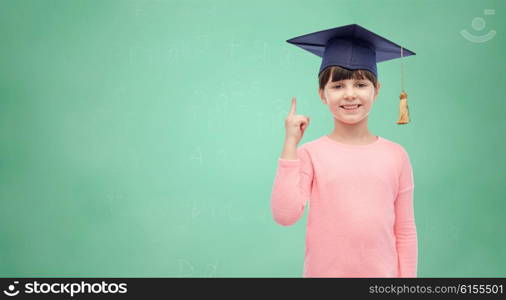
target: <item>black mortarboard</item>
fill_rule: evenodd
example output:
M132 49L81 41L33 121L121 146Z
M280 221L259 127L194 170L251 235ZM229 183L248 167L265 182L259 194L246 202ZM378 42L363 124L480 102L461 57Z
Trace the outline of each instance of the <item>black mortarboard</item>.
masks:
M330 66L339 66L350 70L363 69L371 71L377 77L377 73L376 63L406 56L415 55L415 53L388 40L356 24L352 24L307 34L287 40L287 42L295 45L314 54L323 58L319 71L319 75L326 68ZM399 117L398 124L404 124L410 121L407 112L407 101L405 104L401 103L401 112L403 115ZM402 88L401 101L407 99L407 96Z
M376 63L401 57L401 46L394 43L356 24L352 24L307 34L287 40L287 42L293 44L314 54L323 57L319 72L323 71L326 67L336 65L350 70L361 69L365 69L370 71L377 75ZM403 56L415 55L415 53L407 49L403 48Z

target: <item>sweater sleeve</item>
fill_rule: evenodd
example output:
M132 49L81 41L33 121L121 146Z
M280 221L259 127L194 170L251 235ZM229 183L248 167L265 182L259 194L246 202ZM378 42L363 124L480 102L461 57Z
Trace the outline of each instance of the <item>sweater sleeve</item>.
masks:
M395 221L394 230L396 237L396 244L398 256L398 277L417 277L417 264L418 250L416 226L414 216L413 194L414 186L413 174L411 165L408 154L403 150L402 168L399 177L399 191L395 203Z
M307 202L310 196L313 177L313 168L310 156L305 147L298 147L297 152L298 159L294 160L279 158L271 196L271 207L274 220L280 225L287 226L294 224L299 220L303 213Z

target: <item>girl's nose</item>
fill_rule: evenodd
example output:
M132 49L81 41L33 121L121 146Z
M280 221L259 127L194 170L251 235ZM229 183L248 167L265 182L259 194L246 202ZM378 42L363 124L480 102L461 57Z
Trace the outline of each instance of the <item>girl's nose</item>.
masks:
M344 92L344 96L347 98L354 98L356 96L355 91L353 88L354 87L349 87L345 88Z

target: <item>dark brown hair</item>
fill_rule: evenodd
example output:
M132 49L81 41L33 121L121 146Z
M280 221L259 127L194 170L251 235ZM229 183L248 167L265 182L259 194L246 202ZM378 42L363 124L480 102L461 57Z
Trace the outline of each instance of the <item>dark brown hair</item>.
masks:
M336 66L330 66L325 69L319 74L319 86L322 91L328 82L330 77L332 78L331 82L342 80L351 79L359 80L363 79L367 79L371 81L376 89L377 85L377 79L375 75L371 72L367 70L360 69L356 70L350 70Z

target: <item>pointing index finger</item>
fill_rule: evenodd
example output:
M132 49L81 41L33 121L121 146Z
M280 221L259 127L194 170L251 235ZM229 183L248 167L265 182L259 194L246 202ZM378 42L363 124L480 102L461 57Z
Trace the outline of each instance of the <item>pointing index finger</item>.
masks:
M296 113L296 97L294 97L292 98L291 107L290 114L293 115Z

